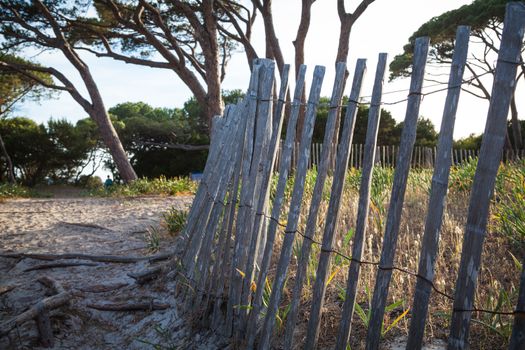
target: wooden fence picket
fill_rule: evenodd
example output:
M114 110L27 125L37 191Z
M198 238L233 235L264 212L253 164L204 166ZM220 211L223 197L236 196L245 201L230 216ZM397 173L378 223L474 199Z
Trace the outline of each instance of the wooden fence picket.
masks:
M354 75L349 101L346 112L341 140L337 155L337 160L331 189L331 193L324 231L321 250L313 292L312 303L308 325L305 349L313 349L317 341L320 324L321 309L323 305L329 266L330 252L332 248L336 228L339 215L340 203L348 167L349 154L353 136L356 116L361 88L366 68L366 60L362 59L358 59ZM323 188L320 188L321 196ZM311 224L315 225L315 221Z
M301 298L302 288L310 254L311 246L311 241L304 238L296 273L293 292L292 299L288 313L284 341L284 349L291 349L298 310L298 305ZM333 147L323 147L321 155L321 162L317 170L317 174L309 209L307 222L304 236L308 238L313 238L316 227L318 213L321 203L324 186L331 163ZM341 100L344 86L346 67L346 63L338 63L336 66L336 74L330 102L329 113L326 124L323 145L331 145L336 128L336 122L339 118Z
M247 263L244 269L245 274L241 300L241 305L249 305L249 301L251 293L251 286L255 279L255 266L258 261L260 265L260 259L258 259L259 247L260 243L264 246L266 239L266 232L262 229L266 220L267 206L269 201L270 191L270 179L273 172L273 167L277 149L278 141L280 138L283 121L284 102L288 88L288 77L290 66L285 64L281 78L281 85L278 97L278 102L273 117L275 121L266 153L266 158L263 164L261 184L259 192L255 215L255 221L253 227L253 235L251 240L247 258ZM246 326L246 319L241 320L241 325Z
M416 38L405 120L400 145L377 145L383 84L387 54L379 55L370 105L365 145L352 143L361 86L365 70L365 59L357 61L339 145L334 143L344 83L345 64L338 63L322 143L311 143L325 69L315 66L308 101L304 103L306 65L299 66L291 107L285 108L290 67L286 64L282 73L278 98L274 80L275 62L265 59L255 59L246 96L235 104L226 106L223 117L213 117L209 155L182 236L185 248L180 259L175 261L177 281L176 294L185 304L184 312L191 312L192 319L206 322L213 331L232 338L234 347L264 350L270 349L274 340L276 317L282 308L281 301L294 249L300 246L290 299L282 346L287 350L297 347L296 327L313 244L321 245L313 289L304 349L313 350L317 344L331 260L334 254L349 260L348 277L335 349L342 350L348 346L357 297L360 269L364 263L378 267L371 305L366 341L366 350L375 350L379 348L390 283L394 269L405 270L394 265L402 211L410 168L434 168L413 298L407 349L421 349L433 281L435 264L451 167L477 163L470 199L460 264L456 284L448 344L448 350L468 348L468 335L478 274L495 180L500 162L522 162L525 150L504 149L507 116L521 54L525 29L525 5L520 2L508 2L506 11L493 88L481 150L453 148L453 133L468 48L469 27L458 27L440 133L437 147L414 147L424 73L429 46L429 38ZM379 262L365 260L365 243L376 246L366 234L368 221L373 170L377 166L394 168L394 175L383 237L377 243L382 246ZM348 167L362 169L351 258L334 249L334 243ZM523 349L525 342L525 272L522 271L509 350ZM331 175L332 183L321 244L315 240L319 215L324 209L325 184ZM308 168L316 168L315 185L311 194L304 195ZM296 128L301 111L305 111L300 141L296 142ZM285 109L288 114L285 141L280 141ZM292 174L294 179L291 195L286 192ZM272 260L277 259L275 270L269 270ZM276 235L283 232L282 245ZM307 212L306 222L301 221L303 212ZM286 207L286 221L280 221Z
M366 350L378 350L389 285L391 277L396 245L408 174L410 167L410 160L416 135L416 127L421 99L421 92L429 44L428 37L416 38L414 53L413 67L404 128L402 133L399 151L397 158L392 191L386 224L381 255L372 302L372 308L367 337Z
M503 149L507 125L506 121L510 104L510 99L514 90L517 69L521 59L521 50L525 28L525 4L518 2L511 2L507 4L503 29L488 114L477 167L472 188L458 276L455 290L453 310L448 345L448 350L459 349L464 349L467 345L470 322L474 299L474 294L481 261L481 256L488 218L490 201L492 196L496 177L501 158L501 150Z
M287 223L279 261L276 272L269 303L266 313L258 349L264 350L269 348L271 335L274 327L277 311L281 297L292 252L293 244L300 214L300 210L303 203L302 199L303 195L311 142L316 114L320 96L321 87L325 72L325 68L321 66L316 66L314 72L314 76L308 101L303 130L301 137L299 157L297 167L295 173L294 184Z
M364 241L367 228L370 202L370 191L375 160L375 156L374 152L376 148L380 117L380 110L384 77L386 68L387 54L383 53L379 56L374 83L370 109L369 109L364 158L359 195L358 209L355 232L353 241L352 256L354 260L350 262L349 270L342 315L337 338L336 349L341 350L346 349L351 329L351 323L357 292L357 283L359 279L360 267L359 262L362 258L364 246Z
M420 256L418 273L421 277L417 279L412 306L412 314L407 349L420 349L422 345L426 318L434 273L434 268L439 241L439 237L445 205L451 161L451 153L455 120L461 89L461 85L467 56L470 28L462 25L457 31L455 48L449 79L448 89L439 136L436 165L432 179L428 209Z
M275 238L278 227L278 223L284 198L285 190L289 172L295 147L295 139L297 122L301 108L303 91L304 91L306 67L305 65L301 65L298 72L290 116L288 122L285 141L281 154L282 158L279 163L279 176L274 201L272 206L271 219L268 225L266 241L259 273L256 285L256 291L255 296L252 301L252 309L248 320L247 329L247 347L252 348L254 344L256 335L256 326L262 306L262 298L267 275L274 246Z

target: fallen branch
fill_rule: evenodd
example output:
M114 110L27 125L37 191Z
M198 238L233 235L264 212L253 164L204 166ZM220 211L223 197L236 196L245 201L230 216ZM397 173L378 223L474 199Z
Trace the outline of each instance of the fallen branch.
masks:
M137 283L142 285L143 284L151 280L156 278L159 274L160 275L163 270L166 266L164 265L160 265L162 266L157 266L152 268L143 270L135 273L128 273L127 275L132 278L136 280Z
M106 285L95 285L78 288L76 288L82 292L91 293L101 293L116 290L128 285L127 283L116 283L118 284Z
M54 268L60 268L76 266L98 266L98 264L86 262L78 262L62 263L58 262L60 263L55 263L36 265L28 268L23 271L23 272L27 272L37 270L49 269Z
M74 226L78 226L82 227L98 229L102 230L113 231L113 230L96 224L86 223L78 223L61 221L60 223L62 224Z
M4 286L0 286L0 296L18 287L18 285L2 285Z
M153 302L145 302L141 303L112 303L92 304L88 304L87 307L103 311L144 311L163 310L167 309L171 307L169 304Z
M34 253L0 253L0 257L7 258L14 258L18 259L29 258L39 260L48 260L73 259L88 260L97 262L116 263L134 263L142 261L157 262L157 261L166 260L172 257L175 253L166 253L149 256L127 256L105 255L91 255L79 253L56 254Z
M71 293L65 291L59 283L47 277L42 277L38 281L60 293L43 299L26 311L11 319L0 324L0 337L7 334L16 327L19 326L28 321L40 317L45 317L45 312L56 308L68 303L71 298ZM41 335L42 339L48 335Z

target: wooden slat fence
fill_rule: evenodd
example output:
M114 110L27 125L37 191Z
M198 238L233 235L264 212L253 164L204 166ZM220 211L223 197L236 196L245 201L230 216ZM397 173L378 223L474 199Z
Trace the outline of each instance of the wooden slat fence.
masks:
M437 147L432 147L414 146L411 159L411 168L434 168L436 164ZM375 157L375 166L392 167L396 167L396 157L399 151L399 146L395 145L382 145L376 146ZM451 153L452 165L459 165L472 159L479 158L480 149L470 149L452 148ZM363 144L352 144L350 157L349 166L355 168L360 168L364 167L364 158L365 152ZM502 162L518 161L525 158L525 149L505 149L502 153ZM309 163L309 168L319 168L321 161L322 143L312 143L311 148L311 157ZM296 158L292 158L292 168L296 167ZM280 161L279 155L276 162ZM298 146L297 142L294 146Z
M297 348L314 349L317 344L331 259L336 254L351 261L336 350L346 349L350 335L360 269L365 263L377 266L377 275L365 348L372 350L379 349L384 312L392 273L407 180L410 168L416 166L432 166L434 170L422 247L407 349L421 349L429 297L433 284L434 266L447 189L450 166L470 157L479 157L472 190L460 267L457 279L448 344L448 349L464 349L468 347L468 335L473 302L487 222L489 205L500 160L511 157L502 151L508 111L525 28L525 4L508 3L484 139L480 152L452 150L452 136L469 38L469 27L459 27L439 141L437 149L414 149L416 124L422 99L421 91L429 43L428 38L416 38L412 75L404 128L399 146L376 146L386 54L380 54L376 70L365 145L352 145L355 116L366 66L364 58L357 61L338 150L311 143L313 130L325 69L320 66L315 67L307 102L301 102L305 94L306 66L300 67L289 115L285 140L279 142L283 120L284 103L288 87L288 65L284 70L278 91L273 91L277 85L274 79L275 65L271 60L259 59L255 61L246 97L236 105L228 106L223 116L215 119L208 161L191 209L184 233L187 245L179 267L179 289L192 316L205 322L214 330L232 338L238 348L269 350L275 343L276 316L281 304L285 283L294 283L289 314L285 327L283 345L285 349ZM379 165L395 166L391 198L384 234L380 262L362 261L363 243L366 236L372 172ZM352 257L347 257L333 249L346 173L350 165L363 168ZM309 318L305 341L294 336L307 265L314 244L320 246L320 256L308 312ZM331 145L342 98L346 67L341 62L337 67L323 143ZM521 283L510 349L524 349L525 273ZM314 239L325 182L331 170L332 182L321 243ZM306 170L316 164L318 172L310 201L304 201ZM295 275L290 280L289 267L295 242L302 243ZM295 134L297 120L305 103L304 126L298 139ZM286 183L293 167L294 179L292 193L286 193ZM300 213L308 212L304 230L299 224ZM276 234L284 228L282 244L276 246ZM274 168L278 170L277 185L270 186ZM272 259L276 260L272 282L268 278ZM336 150L335 168L330 160Z

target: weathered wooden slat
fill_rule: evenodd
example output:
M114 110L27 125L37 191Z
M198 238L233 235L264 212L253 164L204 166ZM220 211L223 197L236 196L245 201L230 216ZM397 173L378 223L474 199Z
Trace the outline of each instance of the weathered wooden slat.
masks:
M368 117L367 131L365 145L364 159L362 171L356 226L352 252L352 257L358 261L362 259L364 247L365 234L367 229L370 200L370 192L373 172L378 131L379 127L382 92L386 67L387 57L386 52L379 55L374 83L372 97ZM360 264L353 260L349 266L345 300L336 343L336 349L342 350L346 349L351 329L351 322L354 309L360 270Z
M458 106L462 82L468 50L470 27L461 26L457 29L455 47L448 85L448 89L438 141L437 160L432 180L426 221L419 263L418 275L424 277L417 280L412 307L412 314L407 349L421 349L424 335L425 323L434 274L434 268L439 242L439 238L445 205L451 162L451 151L453 143L453 135L456 113Z
M274 160L276 156L278 142L280 138L283 122L284 103L288 89L288 78L290 66L286 64L281 75L282 79L278 97L278 101L273 118L278 121L273 124L270 141L262 163L262 183L259 189L255 221L253 227L253 235L250 244L245 271L244 283L242 292L241 305L248 305L252 288L252 284L255 280L255 268L256 262L260 262L259 254L261 242L264 247L266 239L266 231L262 229L265 223L270 194L270 181L273 171ZM247 324L246 319L241 322L242 328L246 327Z
M378 350L384 313L392 272L391 267L394 260L396 245L408 174L410 167L410 160L416 136L416 128L421 98L421 92L429 44L428 37L416 38L414 53L413 69L404 127L402 134L394 178L390 204L388 212L379 268L377 275L372 304L371 317L368 330L366 350Z
M235 167L232 187L230 191L230 198L228 220L226 234L226 240L224 248L224 253L222 268L219 279L219 286L216 295L221 296L224 292L228 271L227 267L230 262L232 251L231 246L233 231L233 227L236 216L237 203L239 192L239 185L241 177L244 147L239 146L240 150L235 161ZM216 298L214 308L212 319L212 329L216 329L224 325L223 333L227 334L231 334L231 322L221 322L223 318L221 307L223 303L223 298ZM244 134L245 125L241 122L240 132Z
M242 236L243 228L241 223L244 223L246 215L248 215L249 207L248 199L250 196L250 190L246 185L249 180L249 174L253 151L253 146L257 93L258 82L261 68L259 64L254 63L247 96L246 102L248 106L246 112L246 120L244 140L243 155L241 166L241 187L239 197L239 207L237 213L237 219L235 227L234 245L230 268L229 292L227 308L226 327L228 329L234 330L233 326L234 314L236 312L235 307L240 303L240 286L242 282L238 270L240 267Z
M197 305L201 305L205 289L205 286L208 282L208 275L210 268L213 251L213 244L216 237L217 227L226 207L224 203L229 185L232 179L235 166L235 161L237 157L237 153L239 153L243 150L238 146L241 142L233 141L225 151L228 165L226 165L221 177L221 182L219 185L219 190L217 194L216 203L213 208L205 232L204 241L197 257L197 274L198 272L197 296L193 302L193 308ZM242 136L242 132L236 132L233 138L238 141Z
M266 314L259 344L259 349L264 350L269 348L271 335L272 334L285 280L292 253L293 243L298 225L303 198L304 186L310 152L310 148L317 108L319 101L322 82L325 72L325 68L321 66L316 66L314 72L314 77L310 91L300 145L300 152L296 171L294 184L284 239L273 285L270 300Z
M250 291L251 271L247 270L248 261L251 253L256 254L256 244L259 237L260 227L256 227L264 223L263 216L257 214L266 212L266 207L269 194L264 194L267 190L262 186L268 186L271 167L273 166L273 159L268 159L268 154L270 143L272 136L272 109L273 101L272 94L274 82L274 73L275 65L273 61L269 60L261 60L263 68L258 94L254 150L250 172L250 182L243 184L243 186L249 186L252 192L251 203L249 207L249 211L245 221L240 223L244 228L243 237L243 241L241 245L241 256L238 269L245 274L240 281L240 306L248 306L248 298ZM237 324L236 329L238 336L242 336L242 333L245 328L247 308L239 307L239 314L240 318L236 320ZM246 284L247 288L245 293L242 288ZM250 279L247 284L245 282Z
M227 113L223 119L216 118L217 121L215 129L218 133L214 139L217 145L213 150L217 159L209 161L212 165L206 169L202 179L200 183L198 192L201 193L202 204L194 219L195 223L188 222L188 226L185 231L188 235L188 241L183 260L186 267L191 268L191 260L195 260L196 255L200 246L209 215L214 204L210 202L210 198L216 196L218 191L221 180L221 176L213 176L213 174L220 173L228 165L225 158L218 156L231 146L232 139L231 132L231 126L237 124L240 118L240 111L236 111L232 106L228 106ZM195 204L192 206L192 210Z
M301 250L300 258L296 272L291 304L288 314L284 342L284 349L292 349L293 334L297 318L299 302L301 298L302 289L310 255L312 241L304 238ZM323 190L328 171L331 167L330 160L334 157L329 153L333 152L333 147L324 147L321 156L321 162L318 166L316 180L310 205L306 227L304 234L306 237L313 238L317 227L317 218L322 199ZM338 118L345 80L346 67L346 63L337 63L336 68L336 73L330 102L329 113L326 124L323 145L331 145L336 128L336 121L341 118Z
M252 308L248 322L247 329L247 340L248 348L252 348L254 344L256 335L256 327L262 305L262 299L265 281L267 276L278 226L278 222L284 198L284 194L293 156L294 150L297 120L301 109L302 97L304 91L306 66L301 64L296 81L296 85L292 104L291 113L288 120L286 135L282 151L282 157L280 162L278 171L279 175L274 201L272 206L271 217L277 220L270 220L267 230L267 235L266 242L256 286L256 294L252 301Z
M226 140L226 135L228 128L229 118L231 118L230 111L230 106L226 106L223 118L214 117L211 142L207 160L203 172L203 176L201 181L208 182L210 178L213 169L219 161L218 155ZM189 213L188 214L188 221L183 233L187 238L191 238L195 229L195 225L203 206L207 200L206 192L207 188L203 186L199 186L196 193Z
M236 232L235 249L232 264L232 272L230 284L230 294L229 305L233 310L234 334L237 339L238 335L241 310L240 306L244 269L246 263L255 215L255 196L260 186L260 178L262 167L260 166L262 150L267 139L271 125L270 111L271 107L271 94L274 77L274 62L260 59L256 63L260 68L249 97L249 117L246 132L245 144L246 148L245 159L243 163L243 178L240 199L240 204Z
M320 327L321 311L323 305L330 265L330 252L333 248L333 243L340 211L341 199L344 186L349 157L349 152L352 141L359 98L363 79L366 68L366 59L358 59L356 67L343 128L343 132L337 155L335 170L331 189L331 193L323 236L322 245L313 292L312 301L312 305L309 318L306 341L304 349L313 349L316 345Z
M522 46L525 27L525 4L521 2L511 2L507 5L501 42L487 119L480 154L472 187L460 265L457 279L448 345L448 350L468 348L468 337L471 315L471 311L461 311L472 309L478 273L480 266L482 249L486 231L490 202L493 192L495 180L501 157L501 151L504 144L510 100L515 86L515 79Z
M202 200L203 206L199 209L197 206L198 215L194 217L194 224L188 220L188 225L194 225L186 230L188 241L182 261L187 275L192 276L196 258L202 243L209 217L214 205L212 198L216 198L221 180L221 176L212 176L213 173L218 174L224 174L223 170L227 165L225 159L217 156L218 160L212 162L212 166L208 168L208 172L204 174L199 187L202 191ZM217 136L216 139L219 144L217 150L217 155L224 151L232 141L228 134L229 129L231 124L237 122L236 118L240 115L231 113L232 109L228 109L229 114L222 127L222 134ZM192 207L200 204L194 204Z
M513 328L509 345L509 350L520 350L525 348L525 269L522 269L520 280L520 286L517 303L515 311ZM525 266L525 256L522 262L522 266Z

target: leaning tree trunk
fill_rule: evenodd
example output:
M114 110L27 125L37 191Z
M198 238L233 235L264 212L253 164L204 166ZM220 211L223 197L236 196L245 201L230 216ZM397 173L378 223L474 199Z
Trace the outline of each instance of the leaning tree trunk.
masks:
M137 179L137 176L122 145L118 135L115 130L107 112L100 92L87 66L71 51L66 50L70 47L66 46L64 54L74 62L83 80L91 100L91 104L87 105L79 102L97 125L101 137L103 142L106 146L114 161L120 176L126 184Z
M96 123L103 142L106 145L119 172L120 177L127 183L136 180L137 176L122 145L118 136L105 109L94 108L90 116Z
M2 137L0 133L0 147L4 156L6 160L7 166L7 171L8 179L9 183L13 184L17 183L16 182L14 175L14 170L13 166L12 161L5 147L5 145Z

